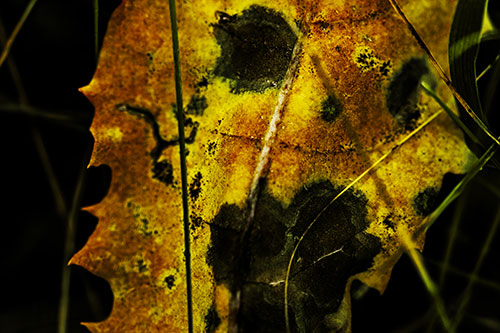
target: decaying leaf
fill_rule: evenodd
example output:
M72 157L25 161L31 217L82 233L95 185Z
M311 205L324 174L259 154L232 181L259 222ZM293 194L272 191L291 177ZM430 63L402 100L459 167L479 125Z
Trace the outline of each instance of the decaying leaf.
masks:
M470 156L460 131L444 112L415 133L441 107L418 88L424 79L446 100L451 97L429 67L425 56L387 0L291 1L242 0L238 1L180 1L177 5L185 112L192 249L194 331L225 331L236 326L243 332L285 331L284 291L287 268L298 240L287 285L288 307L291 331L349 330L350 312L349 288L355 278L383 293L393 266L401 254L398 232L415 232L432 209L445 172L464 173ZM104 201L88 209L100 219L96 231L72 261L109 280L115 297L112 314L105 322L86 324L92 331L155 332L185 332L187 324L181 189L168 3L157 0L124 0L111 19L97 71L91 83L82 90L97 108L92 128L96 141L91 165L108 164L112 170L111 188ZM447 38L455 1L444 0L418 1L401 1L403 8L440 62L446 63ZM353 182L387 152L391 153L358 181ZM347 185L350 189L331 202ZM397 144L413 133L403 145ZM417 242L423 247L423 235Z

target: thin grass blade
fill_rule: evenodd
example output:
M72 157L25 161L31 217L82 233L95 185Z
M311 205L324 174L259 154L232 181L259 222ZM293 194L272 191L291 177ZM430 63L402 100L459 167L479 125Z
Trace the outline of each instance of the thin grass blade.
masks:
M9 37L6 44L5 45L0 56L0 67L1 67L7 58L8 56L13 43L15 40L18 34L32 10L37 1L38 0L31 0L28 4L20 19L16 25L13 31Z
M481 143L475 134L471 132L469 128L462 121L451 109L431 88L427 83L423 82L422 81L421 85L424 89L426 93L432 97L454 121L464 132L475 144L481 145Z
M451 322L446 312L444 304L439 294L439 290L437 286L430 276L426 268L422 258L420 254L416 249L417 246L414 243L410 234L406 231L402 230L400 233L400 239L407 253L411 259L423 282L427 290L433 299L435 306L444 328L449 332L454 332Z
M468 198L468 193L470 192L465 191L460 197L453 214L452 221L445 253L443 261L440 272L439 280L438 285L441 289L444 285L446 275L449 268L451 258L456 240L459 232L459 228L460 222L464 212Z
M174 65L175 72L176 106L178 129L179 144L182 190L183 218L185 254L186 276L187 306L188 331L193 333L192 288L191 263L190 237L189 218L189 206L188 197L187 176L186 153L184 127L184 116L182 94L182 86L180 62L180 51L178 35L176 8L175 0L169 0L170 20L171 24L172 42Z
M454 328L458 327L460 323L463 318L466 308L472 295L473 288L477 281L479 272L481 268L485 258L490 249L492 243L497 231L500 224L500 208L499 208L485 240L481 249L481 251L476 261L475 267L471 273L468 283L464 290L459 306L452 324L453 329Z
M71 272L68 266L68 263L75 250L75 240L77 219L81 201L83 196L83 191L85 184L88 160L82 159L80 167L79 174L72 199L71 207L67 217L66 232L65 237L61 278L61 293L59 302L58 321L58 333L66 333L69 310L70 286ZM84 156L89 156L93 146L88 146Z
M489 147L489 148L478 161L474 164L470 170L466 175L453 189L448 195L441 203L428 217L423 223L422 230L423 231L429 228L449 205L462 194L466 186L483 168L486 164L494 155L498 149L498 145L494 144Z

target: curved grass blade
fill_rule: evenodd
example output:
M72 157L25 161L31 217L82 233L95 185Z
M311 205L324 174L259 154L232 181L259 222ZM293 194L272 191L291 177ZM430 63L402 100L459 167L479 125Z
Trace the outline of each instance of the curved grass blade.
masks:
M496 111L492 109L493 104L496 98L498 88L500 84L500 54L498 48L496 51L497 53L495 59L490 63L488 65L477 78L477 81L485 75L489 73L488 81L482 97L483 103L483 110L485 117L490 119L495 116L491 113ZM500 32L496 31L496 32L482 37L480 48L485 47L488 51L486 43L499 45L500 41Z
M479 97L477 82L476 63L480 46L481 35L487 2L487 0L459 0L454 15L450 33L448 50L449 56L450 72L450 76L456 89L483 122L487 125L487 119L483 113L482 104ZM458 109L466 125L478 136L480 141L487 142L487 137L475 126L470 118L466 116L466 113L462 105L458 104ZM478 157L484 150L484 145L481 147L474 143L470 143L470 148Z
M192 288L191 265L190 237L189 224L189 216L187 178L186 151L185 144L184 123L184 119L182 95L182 85L180 63L180 51L178 35L176 8L175 0L169 0L170 21L171 23L172 43L175 75L176 104L176 111L178 127L179 148L181 172L182 192L183 216L185 255L186 275L187 303L188 331L193 333Z
M449 42L449 53L450 75L456 89L483 121L485 120L480 101L476 81L477 76L476 71L476 62L479 50L480 40L483 23L484 14L487 0L459 0L455 12L451 28Z

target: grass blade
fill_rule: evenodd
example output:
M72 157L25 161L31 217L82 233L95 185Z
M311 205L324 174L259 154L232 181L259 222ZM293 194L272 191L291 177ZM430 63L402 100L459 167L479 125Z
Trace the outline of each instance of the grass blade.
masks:
M495 292L500 293L500 284L496 281L494 281L477 276L476 279L476 283L488 288ZM470 278L470 273L457 268L453 266L448 266L447 270L452 274L461 277L468 279ZM442 263L439 262L428 258L426 258L426 261L430 263L431 265L436 266L440 269L442 267Z
M459 225L465 209L466 203L468 199L468 193L470 192L465 192L460 198L457 204L452 218L452 222L445 253L443 261L440 272L439 281L438 285L441 289L444 285L446 276L450 263L456 239L457 239L459 229Z
M466 135L473 143L482 148L482 151L486 150L486 148L476 135L467 127L464 123L448 106L425 82L422 82L421 85L426 93L432 97L446 112L453 120L464 132ZM491 160L496 167L500 169L500 163L494 156Z
M427 83L423 82L422 81L421 85L424 89L426 93L432 97L446 112L454 121L464 132L475 144L481 145L481 142L479 140L461 120L448 106L430 87Z
M480 101L476 81L476 62L478 54L484 15L487 0L459 0L455 12L451 28L449 42L449 53L450 75L456 89L483 121L485 120Z
M32 138L43 168L45 172L54 197L54 203L58 215L63 221L67 216L67 209L63 194L59 183L57 179L40 132L34 121L34 117L30 121ZM36 2L36 0L32 0L24 11L23 15L8 40L4 42L4 31L3 22L0 21L0 46L3 46L2 56L2 61L0 61L0 67L7 58L9 66L8 67L11 75L14 81L19 98L20 106L22 108L26 111L29 116L33 116L31 107L30 107L25 89L15 63L13 59L8 57L8 53L11 45Z
M7 41L7 42L4 47L0 56L0 67L1 67L7 58L8 56L13 43L17 36L24 23L31 12L33 8L37 1L38 0L31 0L25 9L21 17Z
M494 155L498 149L498 145L494 144L489 147L489 148L477 162L473 165L471 169L466 175L453 189L448 195L434 211L423 221L420 232L415 233L417 237L420 233L428 229L437 219L441 214L455 199L459 197L465 188L465 187L483 168L486 164Z
M67 217L66 232L65 236L61 282L61 294L59 302L58 321L58 333L66 333L69 309L70 281L71 277L70 274L71 272L68 266L68 263L75 250L75 240L77 219L83 194L83 189L85 184L87 161L83 158L82 161L79 174L73 195L71 207ZM89 156L92 148L93 147L89 146L84 156Z
M433 299L435 304L436 309L444 327L448 332L454 332L451 322L445 310L444 304L439 294L438 288L434 281L431 278L424 264L420 253L416 250L416 246L413 241L412 238L408 232L402 230L400 233L400 239L407 253L411 259L423 282L426 288Z
M405 23L415 39L426 54L430 62L431 62L441 78L458 101L463 107L466 112L472 119L482 130L485 134L489 137L498 145L500 145L500 141L491 132L484 123L476 114L459 92L456 89L454 85L451 80L445 72L423 40L421 38L412 24L408 19L404 13L396 0L389 0L389 1L397 13L400 17Z
M189 221L189 216L187 178L186 151L185 145L184 122L184 117L182 95L182 87L180 63L180 53L177 22L176 7L175 0L169 0L169 4L171 27L173 54L175 74L176 104L177 121L178 125L179 146L181 170L182 192L183 214L184 239L185 251L186 278L187 300L188 331L193 333L192 287L191 266L190 238Z
M452 328L457 328L462 319L467 305L472 295L472 290L478 278L478 275L483 263L486 256L489 251L490 247L498 229L500 222L500 208L499 208L485 240L480 253L470 277L466 287L464 290L463 295L454 319Z

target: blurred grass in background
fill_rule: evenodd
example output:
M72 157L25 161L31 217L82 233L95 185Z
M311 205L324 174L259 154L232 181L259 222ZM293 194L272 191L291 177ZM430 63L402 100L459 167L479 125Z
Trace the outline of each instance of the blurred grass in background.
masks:
M90 81L96 66L93 4L91 0L66 1L40 0L35 5L13 44L8 60L0 69L0 131L2 146L1 166L2 212L2 247L0 252L1 268L0 332L56 332L58 325L58 310L61 292L61 271L66 260L63 253L68 219L77 182L81 174L81 166L87 164L94 141L88 130L93 116L93 107L77 89ZM111 311L112 297L108 284L79 267L70 267L71 276L68 332L87 332L78 322L102 320ZM18 0L1 0L0 5L0 17L2 49L6 39L13 30L30 1ZM105 193L110 171L103 168L91 170L88 175L87 189L82 200L84 204L98 201ZM95 227L97 219L85 213L80 213L76 230L75 250L82 246ZM101 43L108 19L119 1L106 0L100 4L98 42ZM53 185L39 152L40 140L43 144L61 194L55 194Z

